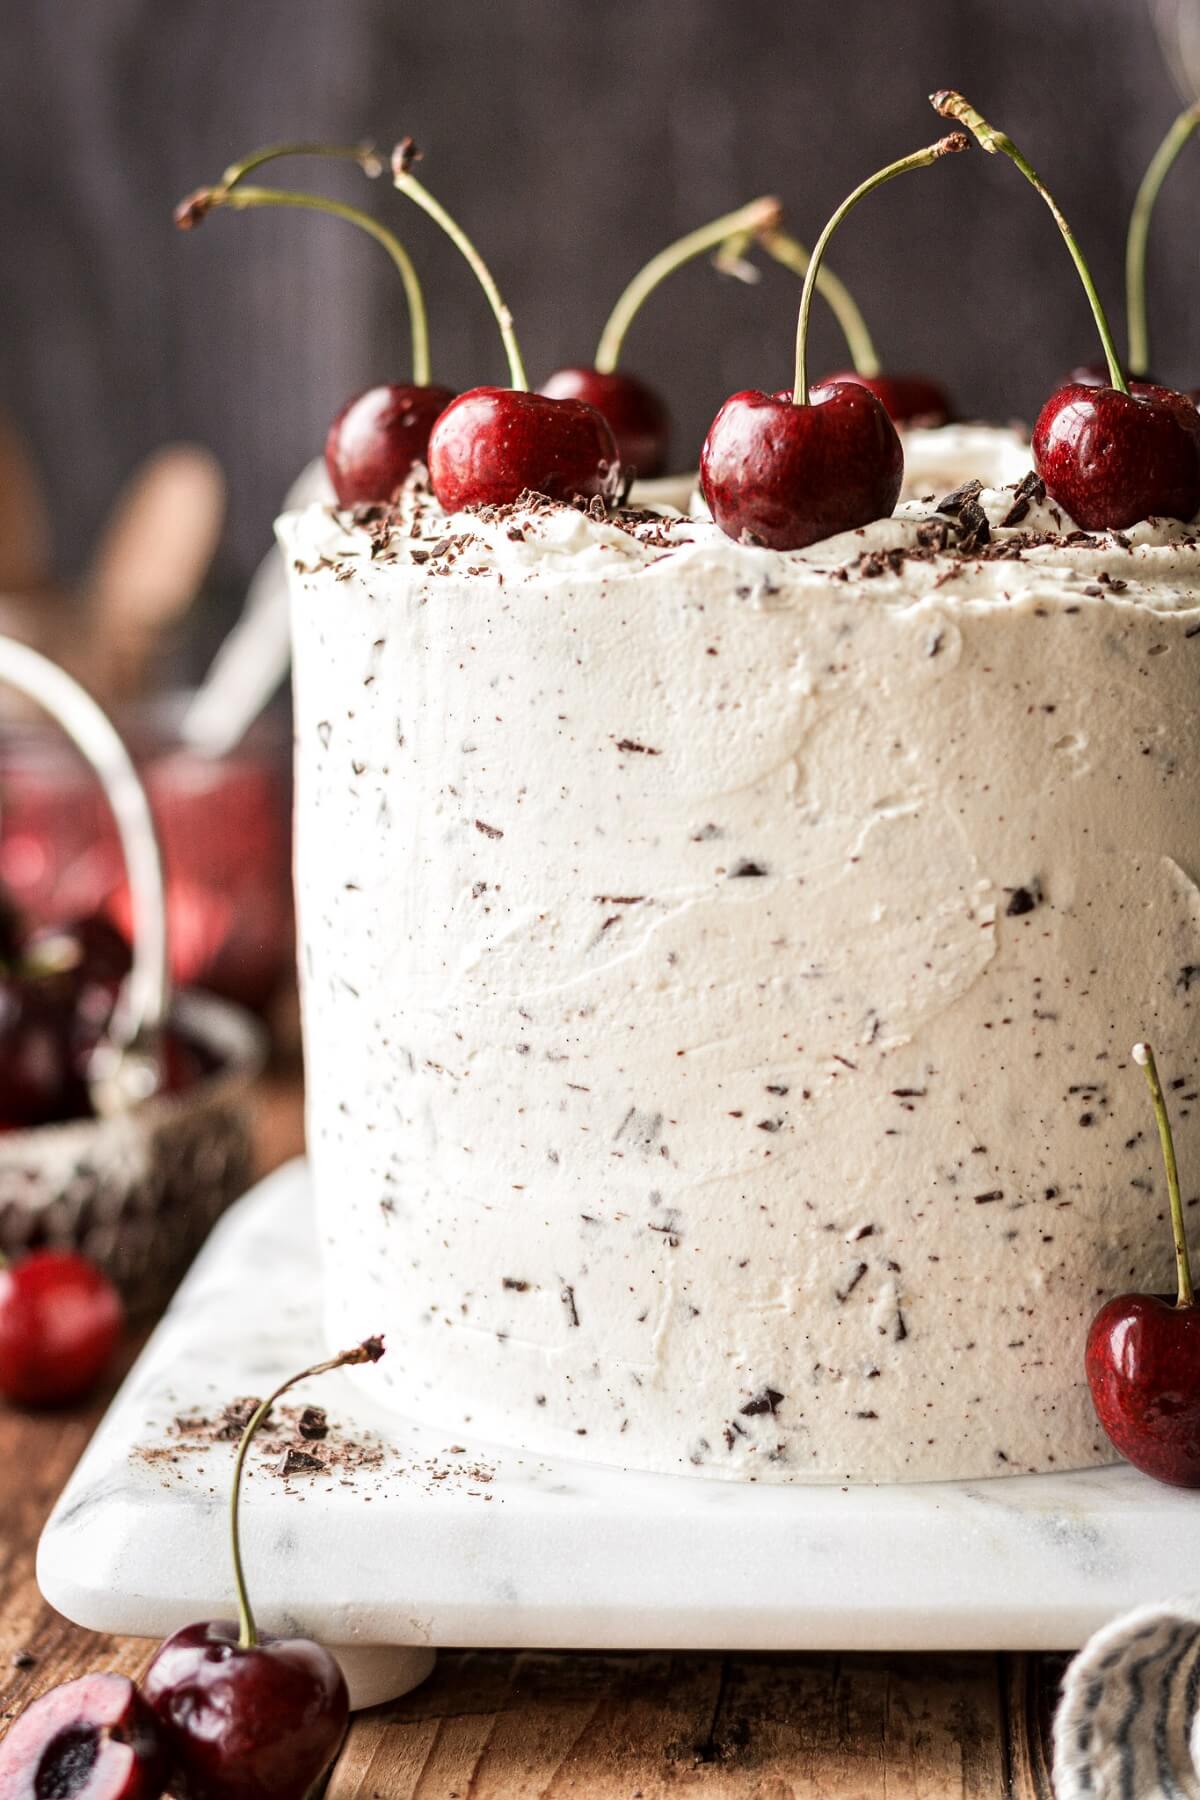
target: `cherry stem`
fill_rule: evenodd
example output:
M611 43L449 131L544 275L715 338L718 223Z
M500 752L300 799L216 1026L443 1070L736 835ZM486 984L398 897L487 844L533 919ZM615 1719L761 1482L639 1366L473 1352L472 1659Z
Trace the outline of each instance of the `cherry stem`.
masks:
M793 400L795 405L807 405L809 401L807 370L807 336L813 296L829 241L844 219L864 197L894 178L911 170L929 167L946 155L966 149L968 141L964 135L956 132L879 170L856 188L837 208L822 231L812 251L804 280L796 332L796 356Z
M1127 238L1125 271L1129 359L1130 370L1144 375L1150 365L1146 286L1147 243L1152 214L1163 182L1183 147L1200 126L1200 101L1183 111L1172 124L1146 170L1138 190L1131 214Z
M306 1380L343 1367L378 1361L384 1353L382 1339L370 1338L359 1345L293 1376L257 1405L245 1427L239 1444L233 1471L229 1518L233 1566L239 1619L239 1648L252 1649L259 1641L256 1621L250 1604L241 1556L239 1513L241 1479L248 1449L259 1428L277 1401L293 1387Z
M1107 316L1086 261L1064 215L1048 189L1031 165L1009 137L992 126L958 93L952 90L941 90L930 97L930 103L941 116L957 121L969 130L983 149L990 154L1003 154L1012 161L1045 202L1056 222L1069 250L1085 290L1101 340L1112 388L1125 394L1129 392Z
M865 318L849 290L825 263L817 271L815 286L834 314L848 346L855 371L861 376L873 379L881 373L881 364ZM761 234L760 243L773 259L802 278L807 274L812 254L786 230L774 229Z
M529 383L515 332L513 318L488 267L470 239L449 213L411 172L411 163L421 155L410 139L403 139L392 155L393 183L428 214L449 236L474 272L488 300L498 325L508 361L512 387L519 391L528 391Z
M223 206L238 211L271 206L294 207L324 213L360 227L387 251L405 286L410 320L412 381L418 386L429 386L431 371L427 314L422 287L410 257L394 234L365 212L339 201L306 193L242 185L239 176L238 184L231 187L224 181L213 189L201 190L177 208L176 223L182 229L191 229L212 210ZM261 153L259 160L264 160L268 154L283 154L279 152ZM244 168L252 165L252 158Z
M718 249L730 239L757 235L777 224L781 216L780 202L773 197L765 196L686 234L662 250L635 275L619 297L601 333L594 359L594 368L601 373L611 373L616 369L623 343L633 319L651 294L673 272L709 250Z
M1190 1308L1194 1303L1194 1291L1176 1157L1168 1112L1152 1048L1148 1043L1138 1043L1132 1049L1133 1060L1144 1070L1152 1099L1166 1171L1178 1278L1177 1306Z
M287 157L310 156L354 161L372 179L382 174L385 166L374 145L367 143L349 145L302 141L271 145L256 151L226 169L219 185L223 192L237 186L246 176L272 161Z

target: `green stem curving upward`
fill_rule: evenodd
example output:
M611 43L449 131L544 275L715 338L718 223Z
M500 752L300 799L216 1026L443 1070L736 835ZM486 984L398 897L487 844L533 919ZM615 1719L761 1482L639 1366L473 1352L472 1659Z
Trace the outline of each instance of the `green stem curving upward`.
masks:
M816 280L817 291L830 307L846 340L855 371L861 376L875 378L881 371L881 365L865 318L849 290L827 265L823 262L818 269ZM807 273L812 254L784 229L775 229L762 233L760 238L763 248L778 262L803 278Z
M1170 1122L1152 1048L1148 1043L1138 1043L1133 1047L1132 1058L1144 1070L1151 1095L1166 1170L1178 1281L1177 1305L1182 1308L1194 1305L1194 1292L1177 1164Z
M477 277L497 321L509 365L512 388L528 392L529 383L516 335L512 316L486 263L462 228L411 171L411 164L421 156L411 138L405 138L393 152L392 169L394 184L428 214L450 237Z
M689 261L710 250L718 249L730 239L758 235L778 223L781 214L780 203L767 195L686 234L662 250L636 274L619 297L601 333L594 359L594 367L601 373L612 373L616 368L625 337L634 317L649 296L669 275Z
M258 153L230 171L217 187L197 191L176 209L176 224L182 229L192 229L212 211L223 206L235 211L274 206L298 208L324 213L355 225L377 241L388 253L404 284L410 320L412 381L421 387L430 383L431 371L427 314L422 287L410 257L395 235L370 215L343 202L307 193L245 185L242 178L250 169L275 156L291 153L290 148Z
M953 133L934 144L887 165L858 186L838 207L827 223L814 246L805 276L797 324L795 373L793 399L796 405L806 405L809 401L807 370L807 335L813 297L828 243L843 220L863 198L894 178L909 171L930 166L946 155L963 150L969 141L960 133Z
M1065 241L1085 290L1102 343L1111 385L1120 392L1128 393L1128 386L1122 369L1109 322L1088 266L1065 217L1049 190L1032 166L1009 137L992 126L958 93L952 90L940 90L929 98L936 112L965 126L986 152L1007 156L1039 194L1051 212Z
M372 1338L351 1349L305 1370L287 1380L257 1406L245 1426L238 1447L233 1472L229 1516L232 1558L239 1619L239 1648L250 1649L258 1643L258 1630L248 1595L241 1555L239 1510L241 1479L248 1449L259 1428L275 1403L293 1387L303 1381L342 1367L378 1361L384 1353L382 1339Z
M1129 365L1134 374L1145 374L1150 367L1146 285L1147 244L1152 213L1164 180L1183 147L1200 125L1200 101L1183 111L1172 124L1146 170L1138 190L1131 214L1127 238L1125 270Z

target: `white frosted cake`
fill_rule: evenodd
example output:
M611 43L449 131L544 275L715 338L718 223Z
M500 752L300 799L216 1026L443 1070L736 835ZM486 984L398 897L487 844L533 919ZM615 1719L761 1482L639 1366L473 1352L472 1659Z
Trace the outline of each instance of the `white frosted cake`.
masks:
M1101 1301L1126 1287L1171 1287L1171 1250L1154 1128L1127 1047L1151 1035L1172 1094L1183 1169L1199 1167L1200 829L1200 553L1189 528L1153 521L1123 536L1078 534L1029 481L931 504L912 499L893 518L792 554L734 545L710 523L669 512L583 510L542 500L448 517L416 485L400 506L355 517L315 506L280 523L293 575L298 769L298 880L312 1155L332 1338L385 1332L390 1353L371 1378L397 1408L461 1433L643 1469L781 1482L976 1477L1110 1461L1083 1379L1084 1334ZM910 491L930 493L919 471L1009 473L1018 449L972 430L910 447Z

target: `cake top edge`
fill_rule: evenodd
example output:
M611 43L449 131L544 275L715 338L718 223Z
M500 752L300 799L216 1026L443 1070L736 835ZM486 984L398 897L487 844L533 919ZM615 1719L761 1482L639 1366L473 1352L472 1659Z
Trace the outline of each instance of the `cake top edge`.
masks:
M916 598L951 587L961 597L991 599L1042 584L1174 612L1199 608L1200 534L1196 524L1154 517L1124 531L1089 532L1076 528L1032 470L1000 482L1015 466L1009 454L1002 468L989 469L994 485L973 478L941 493L933 488L901 503L892 515L798 550L778 551L729 539L713 523L685 479L634 491L631 504L612 508L599 499L564 502L528 491L510 503L443 512L418 468L394 503L343 510L318 503L283 516L276 527L285 550L300 574L330 567L342 580L366 570L434 582L440 578L487 579L513 584L551 577L607 580L717 565L737 586L805 588L815 580L868 586L882 598Z

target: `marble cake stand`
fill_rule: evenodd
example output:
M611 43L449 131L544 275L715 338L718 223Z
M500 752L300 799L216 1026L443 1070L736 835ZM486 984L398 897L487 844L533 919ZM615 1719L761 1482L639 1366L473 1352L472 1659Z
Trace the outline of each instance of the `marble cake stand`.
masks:
M301 1394L329 1412L322 1471L281 1475L279 1441L251 1460L243 1511L246 1558L262 1625L312 1634L338 1651L358 1706L406 1691L429 1673L436 1645L618 1649L1072 1649L1117 1612L1169 1595L1200 1558L1200 1498L1158 1486L1124 1466L1101 1471L884 1488L764 1487L635 1474L484 1445L374 1412L363 1386L334 1374ZM320 1353L317 1266L307 1170L301 1161L276 1173L223 1220L117 1398L52 1515L41 1542L37 1574L47 1599L74 1622L99 1631L160 1636L188 1620L230 1613L225 1503L233 1446L201 1428L233 1397L263 1392Z

